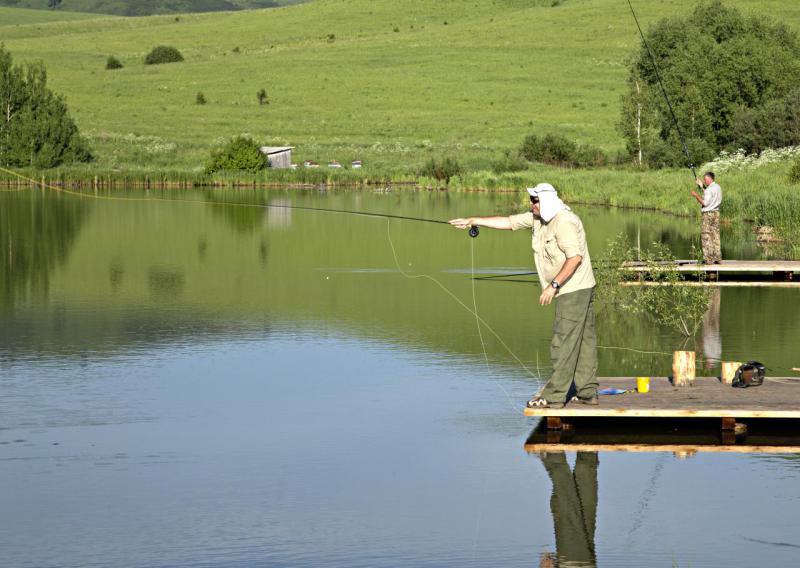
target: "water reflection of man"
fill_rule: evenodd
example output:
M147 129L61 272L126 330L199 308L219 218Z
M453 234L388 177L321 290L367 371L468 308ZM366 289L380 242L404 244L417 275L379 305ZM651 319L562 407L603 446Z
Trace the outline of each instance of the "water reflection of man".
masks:
M701 340L702 350L705 357L705 368L710 370L721 360L722 354L722 340L720 330L721 291L718 287L713 289L709 306L704 316L703 320Z
M550 353L553 365L553 373L543 389L528 402L528 407L545 407L564 404L573 381L578 395L572 401L593 405L598 404L597 359L593 297L595 282L584 230L581 220L560 199L552 185L544 183L527 189L531 203L531 212L507 216L455 218L449 222L459 229L477 226L503 230L528 229L532 231L532 244L537 272L542 286L542 292L539 299L540 305L548 305L555 299L556 309Z
M556 555L545 554L541 556L540 566L577 567L596 567L595 539L596 517L598 495L597 472L599 460L597 452L577 452L574 471L571 471L564 452L551 452L538 454L552 482L551 510L553 518L556 546Z

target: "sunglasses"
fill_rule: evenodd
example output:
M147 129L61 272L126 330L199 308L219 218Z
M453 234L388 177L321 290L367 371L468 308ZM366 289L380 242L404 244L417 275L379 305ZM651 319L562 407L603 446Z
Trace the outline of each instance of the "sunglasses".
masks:
M539 203L539 201L538 197L535 197L531 196L530 199L531 203L534 204Z

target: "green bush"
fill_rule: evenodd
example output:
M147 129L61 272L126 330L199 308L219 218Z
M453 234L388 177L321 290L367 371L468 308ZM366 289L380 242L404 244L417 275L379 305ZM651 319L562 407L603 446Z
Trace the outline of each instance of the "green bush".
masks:
M796 34L783 24L762 15L744 15L737 9L718 0L698 3L691 14L661 20L648 30L645 34L695 164L710 160L722 149L734 150L741 147L749 151L787 145L783 124L791 114L785 110L792 105L791 92L800 82L800 43ZM649 54L643 45L631 65L628 82L628 92L623 96L619 129L625 138L628 155L637 159L640 151L645 165L685 165L687 161Z
M547 134L542 137L532 134L525 138L519 152L526 160L564 167L602 166L608 164L608 157L599 149L589 145L579 145L562 135Z
M789 173L789 179L790 183L796 184L800 183L800 156L794 162L791 167Z
M114 56L112 55L108 57L105 69L108 70L112 70L119 69L123 68L123 64Z
M16 167L50 168L73 162L91 162L92 156L67 108L64 98L52 92L47 86L47 73L43 64L38 63L25 66L14 65L11 54L0 44L0 106L4 118L0 122L0 165Z
M507 172L515 172L522 171L528 168L528 161L516 151L506 150L501 159L493 163L492 168L495 173L500 174Z
M161 45L154 48L151 51L145 58L145 64L148 65L162 64L183 61L184 59L180 52L175 47Z
M266 89L262 88L257 93L257 99L259 103L259 105L262 105L269 104L268 95Z
M447 157L438 161L434 158L428 160L420 172L421 176L432 178L449 183L450 179L463 173L464 169L458 161L453 158Z
M207 104L207 100L206 98L202 92L198 92L196 96L196 104L199 105L203 105Z
M250 138L240 136L229 141L223 148L212 151L209 161L206 165L205 170L208 174L224 171L243 171L255 173L264 169L267 164L266 158L260 150L260 146Z

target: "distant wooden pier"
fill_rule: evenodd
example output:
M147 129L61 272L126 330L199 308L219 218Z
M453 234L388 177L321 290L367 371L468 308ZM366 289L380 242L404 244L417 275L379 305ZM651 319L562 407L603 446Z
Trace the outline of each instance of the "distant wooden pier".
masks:
M792 282L800 272L800 261L786 260L724 260L718 264L706 264L693 260L677 260L672 263L664 263L665 266L671 264L681 273L697 275L705 275L713 278L722 277L728 278L735 277L741 283L750 281L765 282L773 281ZM628 262L623 265L623 270L645 274L651 270L644 262ZM717 286L717 281L711 283Z
M563 407L539 408L525 408L524 413L528 416L540 416L545 418L549 429L570 428L576 419L589 418L595 419L646 418L694 419L698 418L717 419L723 431L733 431L738 428L737 421L741 419L800 419L800 379L788 377L767 378L761 386L745 388L734 388L716 378L702 377L695 379L694 386L676 387L665 377L652 377L650 383L650 392L641 394L634 392L618 395L600 395L600 405L592 406L575 403L570 403ZM636 378L600 378L600 388L636 389Z

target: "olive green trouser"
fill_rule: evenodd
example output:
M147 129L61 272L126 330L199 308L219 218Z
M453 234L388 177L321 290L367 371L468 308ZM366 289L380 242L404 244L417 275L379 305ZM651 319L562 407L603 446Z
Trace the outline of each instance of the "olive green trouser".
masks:
M574 380L578 398L590 398L596 396L598 387L597 376L597 357L595 323L593 304L594 289L590 288L556 296L555 301L556 311L550 353L554 371L540 395L550 403L563 403Z

